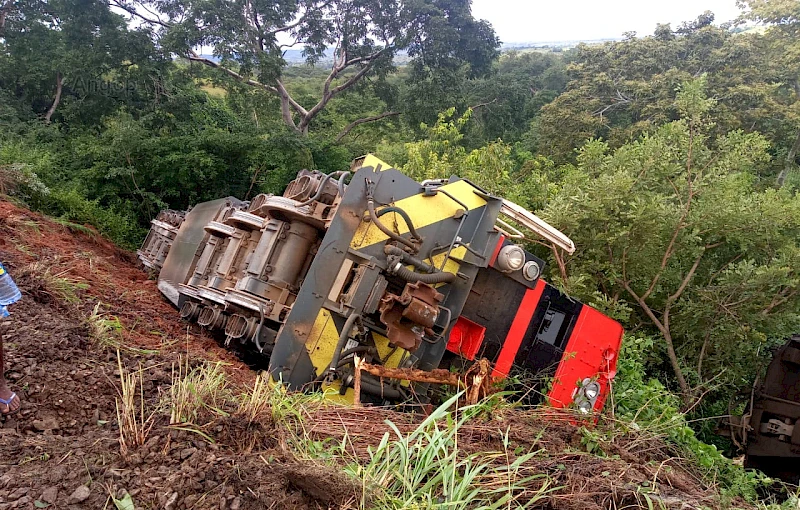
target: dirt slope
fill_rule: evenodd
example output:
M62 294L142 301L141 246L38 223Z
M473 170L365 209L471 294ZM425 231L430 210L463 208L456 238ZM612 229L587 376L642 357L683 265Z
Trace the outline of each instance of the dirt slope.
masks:
M153 282L135 266L135 258L81 228L67 228L5 202L0 202L0 257L23 291L23 300L11 308L12 316L3 333L6 350L7 378L22 398L21 412L0 422L0 508L78 508L97 509L111 506L109 496L129 491L138 508L339 508L354 496L336 485L338 478L316 472L316 468L291 461L276 446L270 424L261 428L259 453L242 457L237 446L242 434L225 432L226 424L217 425L219 438L229 437L233 443L210 444L197 434L166 429L164 419L155 424L145 445L123 458L120 452L115 406L120 381L115 351L93 343L86 319L100 302L99 312L120 319L123 343L139 351L122 352L123 364L131 371L143 366L145 399L154 407L171 382L171 367L178 362L178 354L188 350L192 358L226 362L227 377L236 384L246 385L255 377L252 371L208 337L181 324L174 309L160 297ZM322 480L305 491L297 486L318 475Z
M303 508L353 508L361 498L360 488L335 470L296 460L285 444L286 424L273 424L268 417L251 424L235 416L234 402L226 407L233 416L213 420L201 432L216 441L209 443L200 434L168 427L168 415L158 408L173 381L173 369L188 357L195 364L203 360L223 361L230 385L243 389L253 384L255 373L211 338L179 321L177 313L161 296L130 253L123 252L85 228L59 224L6 202L0 202L0 257L23 290L23 302L12 306L12 318L4 332L8 379L23 399L21 412L0 422L0 510L15 508L113 508L111 496L121 498L129 492L138 508L192 509ZM645 491L670 508L720 507L716 492L701 483L663 443L650 444L637 438L621 441L606 459L586 454L574 427L537 414L510 411L463 429L465 452L498 449L504 431L521 452L540 447L544 452L529 469L546 474L555 489L538 508L594 509L646 506ZM383 420L388 416L404 431L414 427L419 418L373 409L318 408L309 412L303 426L310 438L339 440L347 434L361 459L367 456L366 446L378 442L388 428ZM120 377L116 347L120 347L123 373L140 371L146 408L157 410L143 445L121 454L115 401L120 396ZM117 327L118 345L102 345L93 329L92 314Z

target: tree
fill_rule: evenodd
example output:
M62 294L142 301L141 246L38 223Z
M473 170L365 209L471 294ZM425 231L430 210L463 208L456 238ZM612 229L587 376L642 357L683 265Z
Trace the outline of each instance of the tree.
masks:
M555 198L549 202L542 216L572 236L579 250L567 259L556 279L571 291L594 302L598 288L612 302L625 302L636 311L640 326L654 329L662 341L662 348L686 408L693 406L714 384L727 383L742 387L753 374L752 365L760 349L767 352L768 341L779 341L800 326L800 198L786 190L759 190L754 186L757 169L769 161L768 144L762 136L735 131L711 139L708 134L715 126L709 119L717 104L706 97L702 78L681 86L675 106L681 117L611 152L607 143L595 139L582 147L575 167L570 167Z
M500 138L509 144L519 140L529 127L531 120L538 116L542 107L555 99L566 87L566 65L564 55L557 53L526 52L522 53L511 51L503 54L495 64L495 72L489 77L465 82L466 104L474 109L474 117L467 132L468 144L472 146L482 146L486 141Z
M472 18L469 0L240 0L229 1L169 0L110 0L110 3L153 27L165 48L192 61L214 68L243 83L263 90L279 98L282 118L286 125L301 134L308 134L310 125L335 97L355 88L369 79L380 81L394 70L393 59L402 51L406 51L418 73L437 72L468 67L468 75L477 76L487 72L496 55L499 43L490 24ZM283 51L296 46L302 47L307 64L330 64L330 70L313 105L305 106L292 94L282 78L287 63ZM213 47L214 59L197 53L196 48ZM377 115L373 121L386 116Z
M0 88L30 107L33 114L49 123L61 113L82 122L95 123L104 115L110 114L124 104L139 106L151 97L152 87L151 77L170 63L158 55L146 33L129 30L124 18L111 12L103 2L94 0L27 0L10 2L0 6L4 26L0 47Z
M792 126L794 133L786 154L785 163L776 180L778 187L783 186L791 170L796 167L796 159L800 150L800 3L796 0L745 0L742 5L751 9L743 18L766 24L770 27L764 35L766 42L765 60L771 67L773 79L778 85L778 92L787 104L787 122Z
M739 129L761 132L779 147L785 143L787 129L785 121L789 113L779 91L774 67L766 55L765 41L758 33L735 34L725 28L709 25L714 16L707 12L693 22L684 24L674 32L666 25L659 25L654 36L638 38L634 37L601 45L583 45L578 48L576 58L567 69L570 80L564 93L543 108L541 117L530 137L539 151L559 162L574 160L574 149L592 137L603 137L613 147L617 147L667 122L677 119L679 114L675 107L676 89L681 82L706 74L709 95L718 99L716 110L717 124L712 135Z

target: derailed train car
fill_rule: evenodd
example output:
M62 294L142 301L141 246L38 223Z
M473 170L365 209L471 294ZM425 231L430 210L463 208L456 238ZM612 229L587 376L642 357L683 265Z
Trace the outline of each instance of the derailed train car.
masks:
M743 416L734 416L721 431L732 438L745 452L745 467L758 469L771 476L779 478L794 484L800 483L800 335L794 335L775 351L772 359L764 375L748 396L747 409Z
M227 343L236 342L264 355L264 363L273 380L294 389L320 389L346 401L354 401L354 355L385 368L412 368L428 371L455 365L461 368L481 358L490 360L494 379L544 373L553 377L545 398L555 407L573 406L586 413L602 408L615 370L623 329L617 322L560 292L541 278L544 262L516 244L528 231L571 253L575 247L566 236L527 211L459 177L419 183L370 155L349 171L327 175L303 170L281 196L258 195L249 203L230 198L199 204L167 225L158 219L139 253L146 266L159 268L158 289L179 308L181 317L217 332ZM428 384L366 374L360 378L360 401L379 403L426 403L432 390Z

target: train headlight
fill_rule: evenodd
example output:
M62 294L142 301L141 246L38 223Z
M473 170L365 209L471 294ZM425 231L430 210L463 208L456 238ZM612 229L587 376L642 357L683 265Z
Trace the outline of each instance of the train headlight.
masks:
M580 412L584 414L588 414L592 411L593 407L593 404L589 401L584 399L578 402L577 403L577 407Z
M502 248L499 253L497 258L496 263L500 270L504 272L511 272L521 269L525 263L525 251L520 246L514 245L509 245Z
M538 263L534 261L530 261L526 263L525 262L522 272L524 278L529 281L533 281L541 275L541 269Z
M593 402L597 398L600 392L600 387L597 382L593 382L584 387L584 395Z

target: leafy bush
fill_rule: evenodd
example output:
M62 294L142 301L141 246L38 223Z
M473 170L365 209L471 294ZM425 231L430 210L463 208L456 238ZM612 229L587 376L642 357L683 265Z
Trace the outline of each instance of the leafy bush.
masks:
M625 336L618 363L618 370L613 389L613 412L623 427L641 434L653 434L663 437L677 448L684 457L691 460L703 474L708 483L719 483L722 494L731 498L740 497L752 502L759 499L759 490L774 483L771 479L756 471L747 471L724 456L715 446L704 443L698 439L681 410L681 402L678 396L670 391L658 380L646 374L645 367L649 359L660 355L657 351L657 342L650 336L639 334Z
M35 204L39 210L54 217L81 224L88 224L96 227L99 232L125 249L137 249L147 231L139 225L132 214L121 212L111 208L102 207L97 201L89 200L74 189L57 189L43 197L41 201Z

